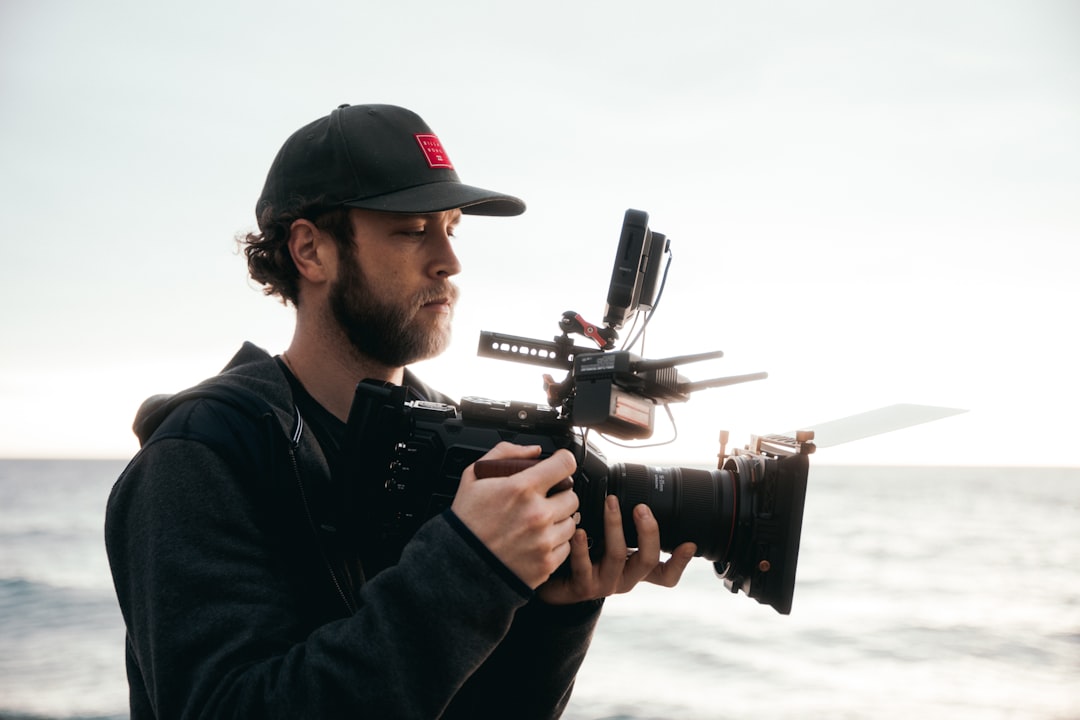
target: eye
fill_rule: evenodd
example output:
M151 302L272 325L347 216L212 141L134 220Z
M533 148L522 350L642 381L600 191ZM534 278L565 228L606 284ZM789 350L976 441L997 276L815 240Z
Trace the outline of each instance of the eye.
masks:
M426 237L427 231L426 227L407 227L396 230L395 234L401 237L411 240L422 240Z
M399 234L410 239L417 240L423 240L428 236L429 232L428 228L423 228L419 229L400 230ZM446 231L447 236L451 238L456 238L457 236L456 228L450 226Z
M443 223L440 218L433 222L426 217L422 218L418 217L415 222L403 222L392 230L393 234L408 241L423 242L431 236L445 234L450 238L456 238L458 227L458 222Z

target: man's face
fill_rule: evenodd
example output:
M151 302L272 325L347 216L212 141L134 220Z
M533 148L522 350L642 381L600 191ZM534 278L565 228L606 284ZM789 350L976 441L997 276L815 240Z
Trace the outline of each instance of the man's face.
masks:
M340 257L335 278L329 289L329 310L356 351L388 367L399 367L440 354L450 342L452 312L459 291L449 278L461 271L460 264L451 247L453 231L461 216L458 210L421 215L395 214L353 209L351 215L354 237L354 255Z

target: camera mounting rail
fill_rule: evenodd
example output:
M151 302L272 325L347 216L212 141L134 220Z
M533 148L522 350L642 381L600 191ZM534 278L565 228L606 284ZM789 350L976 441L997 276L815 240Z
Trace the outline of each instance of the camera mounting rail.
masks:
M722 357L722 350L655 360L644 359L627 351L600 350L575 345L570 336L571 331L593 340L601 348L610 348L616 335L612 327L600 328L589 323L574 311L566 311L559 324L563 334L551 342L486 331L481 332L477 352L478 356L510 360L568 371L568 377L560 383L545 374L545 387L549 406L560 407L574 425L592 427L625 439L651 437L655 405L688 401L691 392L763 379L768 373L761 372L692 382L678 373L677 365Z
M558 369L569 370L573 367L573 360L578 354L596 352L594 349L576 346L568 335L564 335L553 342L481 330L477 353L478 356L513 361Z
M486 331L481 331L477 356L509 360L567 370L572 369L574 357L583 353L596 352L593 348L576 346L570 337L570 333L576 333L594 341L601 350L612 350L617 334L613 328L597 326L586 321L577 311L565 311L558 324L563 333L551 342Z

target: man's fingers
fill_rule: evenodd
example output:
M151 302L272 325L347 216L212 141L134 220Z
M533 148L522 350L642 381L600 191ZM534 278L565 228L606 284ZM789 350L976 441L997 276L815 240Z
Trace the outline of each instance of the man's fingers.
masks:
M673 587L677 585L690 561L695 555L697 546L692 543L685 543L676 548L666 562L658 564L646 579L650 583L666 587Z
M540 461L535 458L527 458L508 457L504 458L485 459L477 460L473 466L476 478L481 479L495 477L508 477L531 467Z
M533 484L547 495L553 495L573 488L572 476L577 466L576 460L570 451L560 449L548 458L540 461L539 456L542 450L539 446L522 446L506 442L498 444L470 467L474 478L479 479L520 475L526 483ZM468 476L468 471L462 477Z
M564 490L573 487L572 474L576 471L577 464L573 454L563 449L558 450L551 456L543 460L539 460L540 446L519 446L504 442L497 445L473 465L476 478L507 477L521 473L524 478L540 483L544 490Z
M558 489L567 489L572 486L572 481L566 482L577 469L577 464L573 454L566 450L558 450L553 455L539 462L534 466L522 471L521 475L528 478L530 482L537 482L539 487L547 494Z
M605 595L615 592L621 583L627 557L627 547L624 535L621 514L616 495L608 495L605 499L603 523L605 546L604 555L598 567L597 582Z
M626 572L626 578L635 582L644 578L652 572L659 562L660 558L660 540L658 523L647 505L639 504L634 508L633 515L634 522L638 537L638 549L628 560Z
M628 548L625 539L621 514L619 507L618 498L614 495L608 495L605 499L603 521L604 529L605 555L615 558L625 560Z
M577 539L576 534L582 531L578 531L574 525L571 517L557 524L559 532L559 541L555 548L558 558L556 566L560 565L570 556L575 553L575 542Z
M515 458L537 458L541 453L541 447L537 445L521 445L504 441L499 443L489 450L483 457L483 459Z
M504 477L519 472L526 467L536 463L543 448L536 445L523 446L508 442L500 442L486 453L480 460L466 468L462 479L468 479L469 472L473 473L473 478Z
M589 554L588 540L585 531L579 528L575 532L570 543L571 575L573 584L579 587L587 587L592 579L593 568Z

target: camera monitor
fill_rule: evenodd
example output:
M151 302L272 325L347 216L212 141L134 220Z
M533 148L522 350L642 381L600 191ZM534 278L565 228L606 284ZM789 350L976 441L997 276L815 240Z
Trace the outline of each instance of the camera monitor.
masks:
M660 274L661 259L668 248L668 241L664 234L651 231L648 224L649 216L645 211L629 209L625 215L610 282L604 319L605 325L616 330L628 323L639 310L651 310L655 302L656 289Z

